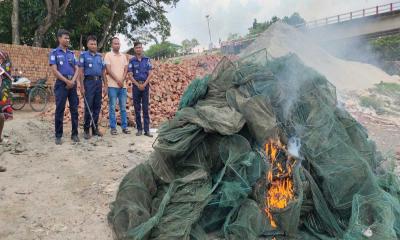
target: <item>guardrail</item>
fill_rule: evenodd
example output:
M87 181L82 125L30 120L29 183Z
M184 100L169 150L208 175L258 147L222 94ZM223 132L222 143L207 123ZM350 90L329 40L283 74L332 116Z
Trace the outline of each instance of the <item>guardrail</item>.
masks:
M339 23L349 21L356 19L359 19L364 17L375 16L392 12L399 11L400 11L400 2L393 2L395 3L386 4L360 10L350 12L329 17L315 20L307 22L304 24L297 25L296 27L300 27L313 28L324 26L326 25Z

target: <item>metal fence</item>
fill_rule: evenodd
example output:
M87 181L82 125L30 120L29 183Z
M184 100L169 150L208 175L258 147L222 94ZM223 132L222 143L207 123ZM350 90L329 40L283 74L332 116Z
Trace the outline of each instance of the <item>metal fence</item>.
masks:
M382 15L396 12L400 11L400 2L396 2L388 4L380 5L373 7L350 12L333 16L315 20L304 23L295 27L315 28L331 24L335 24L365 17Z

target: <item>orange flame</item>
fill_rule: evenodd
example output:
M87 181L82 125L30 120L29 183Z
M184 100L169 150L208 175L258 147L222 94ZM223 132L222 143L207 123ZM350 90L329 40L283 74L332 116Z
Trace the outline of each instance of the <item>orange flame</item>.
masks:
M266 206L264 210L269 220L272 227L276 229L277 224L273 217L271 209L284 209L295 196L294 193L294 187L292 177L292 168L295 162L290 158L286 158L286 166L282 166L282 162L278 162L281 152L286 154L283 155L287 157L286 151L284 146L278 141L271 140L266 143L265 147L266 153L270 162L270 168L267 173L266 177L269 183L265 201L266 201ZM292 164L288 163L292 160Z

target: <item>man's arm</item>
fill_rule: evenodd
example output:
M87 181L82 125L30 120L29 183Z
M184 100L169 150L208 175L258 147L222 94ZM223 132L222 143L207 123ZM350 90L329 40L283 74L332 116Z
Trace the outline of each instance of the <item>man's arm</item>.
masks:
M79 77L78 77L80 85L80 90L82 95L85 95L84 82L84 70L83 68L79 68Z
M51 69L55 77L60 80L66 83L67 83L70 81L66 78L58 71L57 66L58 65L54 64L52 66L51 64Z
M128 69L128 65L125 65L124 68L123 80L122 81L123 83L126 82L127 78Z
M102 75L104 87L107 83L106 76L107 75L106 68L104 68L102 72Z
M144 85L145 88L148 84L153 74L153 71L151 70L149 70L149 73L147 78L143 85Z
M74 75L72 78L72 83L75 84L76 84L77 80L81 75L79 69L79 68L76 64L74 67L75 70Z
M129 74L131 81L135 86L139 87L139 85L140 85L138 81L134 79L133 75L134 74L130 72Z

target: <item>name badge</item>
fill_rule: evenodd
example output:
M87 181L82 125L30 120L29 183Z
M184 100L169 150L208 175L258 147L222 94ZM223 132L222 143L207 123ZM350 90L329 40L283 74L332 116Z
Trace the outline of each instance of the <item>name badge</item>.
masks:
M92 64L91 63L88 65L90 69L91 67L92 69Z
M63 65L63 61L60 61L60 65Z

